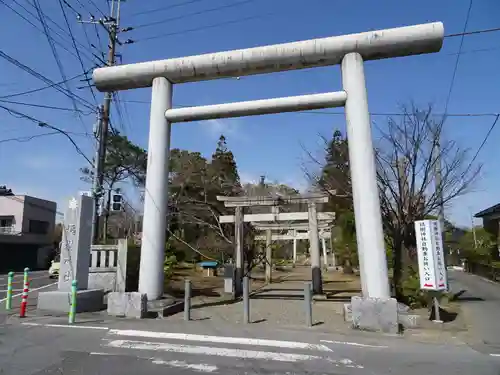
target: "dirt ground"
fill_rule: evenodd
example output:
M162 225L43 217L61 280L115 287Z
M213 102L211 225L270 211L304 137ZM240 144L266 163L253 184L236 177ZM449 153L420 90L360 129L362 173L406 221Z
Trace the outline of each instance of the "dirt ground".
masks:
M293 326L300 326L304 324L303 292L305 283L311 280L311 266L297 266L296 268L280 267L272 272L272 284L265 284L263 270L257 269L251 273L251 314L253 323L270 324L284 327ZM176 269L171 280L167 281L165 287L166 292L179 298L184 296L184 280L189 279L192 283L192 295L193 319L200 320L220 321L229 324L241 322L243 316L241 302L232 300L231 296L223 292L224 281L222 275L211 277L191 264L184 264ZM350 302L352 296L360 295L360 279L358 274L349 275L333 269L323 270L323 295L314 296L312 308L314 322L325 332L350 332L351 328L343 319L343 307L346 302ZM421 316L419 327L415 329L404 330L406 334L421 342L453 342L466 330L459 304L451 302L443 305L442 317L446 324L436 324L429 320L429 309L412 310L412 314ZM174 321L183 317L179 314L168 318Z
M200 302L209 303L230 299L230 295L224 293L224 280L222 275L212 276L207 276L205 271L199 269L194 265L186 263L178 266L174 271L173 275L165 284L165 292L175 297L180 298L184 296L184 283L186 279L191 280L193 304ZM355 275L345 275L341 272L333 271L323 271L323 278L325 296L322 297L330 300L349 301L351 296L360 294L360 285L359 276ZM272 273L272 282L286 288L288 284L296 286L298 282L309 282L311 279L311 268L307 266L297 266L296 268L286 267L276 267ZM251 292L255 293L266 286L264 274L263 270L256 269L250 274L251 286Z

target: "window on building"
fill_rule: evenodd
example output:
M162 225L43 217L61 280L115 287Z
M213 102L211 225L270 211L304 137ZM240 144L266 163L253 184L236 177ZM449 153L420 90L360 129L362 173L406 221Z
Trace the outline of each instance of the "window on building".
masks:
M47 234L48 232L49 227L49 223L44 221L34 220L29 220L29 231L30 233L39 234Z
M13 219L11 218L0 218L0 227L11 227L13 224Z

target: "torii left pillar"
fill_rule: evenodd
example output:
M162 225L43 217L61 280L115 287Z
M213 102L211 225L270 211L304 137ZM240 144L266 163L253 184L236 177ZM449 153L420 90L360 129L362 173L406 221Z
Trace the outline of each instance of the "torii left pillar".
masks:
M170 148L171 124L165 117L165 110L172 108L172 85L165 77L154 78L152 85L152 94L150 116L150 128L148 148L147 170L145 190L143 226L139 278L139 292L146 293L148 300L155 300L163 296L164 282L164 265L168 199L168 180Z

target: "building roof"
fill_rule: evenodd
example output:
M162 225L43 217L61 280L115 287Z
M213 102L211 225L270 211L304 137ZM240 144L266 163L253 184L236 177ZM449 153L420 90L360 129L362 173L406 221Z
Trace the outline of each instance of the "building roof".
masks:
M480 218L500 213L500 204L496 204L496 205L490 207L475 214L474 217L476 218Z

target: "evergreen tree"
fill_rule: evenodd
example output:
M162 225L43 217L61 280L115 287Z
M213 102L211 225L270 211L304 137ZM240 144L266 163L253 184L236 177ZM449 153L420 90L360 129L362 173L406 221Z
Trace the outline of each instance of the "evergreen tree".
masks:
M325 191L336 190L336 194L332 196L330 200L334 203L336 209L352 209L352 201L350 197L352 193L349 164L348 143L347 138L343 136L339 130L336 130L333 135L326 148L325 163L320 177L317 184ZM342 197L335 196L340 194Z
M232 195L239 194L242 189L235 159L233 153L228 149L225 136L221 135L218 141L216 149L212 157L210 168L211 179L219 193L226 195Z
M355 221L353 209L352 194L348 147L348 141L339 130L335 130L332 139L326 143L325 156L325 162L319 178L317 182L318 187L327 192L335 189L336 194L331 194L329 201L326 205L325 210L336 212L336 225L335 230L336 254L340 261L344 266L345 272L350 272L351 265L357 265L358 261L355 231Z

